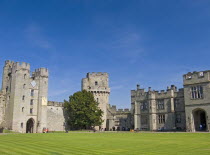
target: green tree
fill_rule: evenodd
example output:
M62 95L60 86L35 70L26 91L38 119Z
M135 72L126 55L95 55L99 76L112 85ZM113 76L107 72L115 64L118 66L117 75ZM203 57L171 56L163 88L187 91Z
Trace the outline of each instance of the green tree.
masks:
M98 107L99 103L95 101L94 97L92 93L85 90L83 90L75 93L69 97L69 101L64 100L64 105L65 111L67 115L67 122L70 127L70 129L89 129L92 127L99 126L101 125L103 121L102 119L103 111Z

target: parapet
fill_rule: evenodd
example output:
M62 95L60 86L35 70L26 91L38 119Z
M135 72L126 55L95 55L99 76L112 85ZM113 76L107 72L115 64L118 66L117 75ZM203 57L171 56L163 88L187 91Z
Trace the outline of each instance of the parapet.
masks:
M6 60L5 62L5 66L12 66L15 62L10 60Z
M9 66L16 70L21 70L22 69L30 71L30 64L25 62L16 62L8 60L6 60L5 63L5 67Z
M168 86L166 90L159 90L161 91L156 90L152 90L150 86L148 89L148 91L145 91L145 89L140 89L140 87L136 87L138 88L135 90L131 90L131 102L144 100L151 99L165 98L177 96L182 96L183 94L183 89L181 89L177 90L177 87L174 85L170 85L172 86Z
M115 109L116 109L116 105L112 105L112 108Z
M104 72L90 72L88 73L87 73L86 77L88 78L98 76L104 76L108 77L108 73Z
M168 86L166 90L154 91L155 90L151 91L155 93L155 94L160 96L161 95L171 95L171 91L175 92L173 93L177 92L177 87L174 85L170 85L172 86Z
M197 72L197 71L192 72L188 72L188 73L183 75L183 77L184 85L188 85L201 83L206 82L210 82L210 70L205 70L207 71L201 71Z
M123 110L125 111L123 112L129 112L131 111L127 108Z
M184 97L184 88L181 88L177 91L175 96L178 97Z
M112 111L110 112L117 113L128 113L131 111L127 108L123 109L117 109L116 105L110 105L109 103L108 108L110 110Z
M47 68L38 68L40 69L35 69L35 70L34 74L33 72L34 76L38 76L47 77L49 76L49 72Z
M130 110L127 108L123 109L119 109L115 112L120 113L130 113Z
M116 105L112 105L112 107L109 103L109 108L114 111L116 111L117 110Z
M63 107L64 105L64 103L62 102L48 101L47 106L52 106L59 107Z

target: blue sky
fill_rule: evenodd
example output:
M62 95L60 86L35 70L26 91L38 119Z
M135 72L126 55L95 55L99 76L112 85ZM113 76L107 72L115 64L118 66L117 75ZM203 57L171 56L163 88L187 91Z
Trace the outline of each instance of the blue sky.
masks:
M23 62L27 62L31 64L31 70L41 67L46 67L50 70L49 85L49 100L62 101L75 92L81 90L81 79L86 76L86 72L108 72L110 77L110 84L111 90L110 103L116 105L120 108L130 107L130 90L135 89L137 83L146 89L150 86L154 89L162 90L173 83L180 88L182 87L182 75L190 71L210 70L210 0L114 0L29 0L0 0L0 68L2 68L5 60L10 60Z

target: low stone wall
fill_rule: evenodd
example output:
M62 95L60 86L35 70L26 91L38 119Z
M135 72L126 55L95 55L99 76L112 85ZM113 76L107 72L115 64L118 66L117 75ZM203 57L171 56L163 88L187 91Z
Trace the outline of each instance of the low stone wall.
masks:
M49 131L65 131L65 121L63 107L49 106L47 106L47 126Z

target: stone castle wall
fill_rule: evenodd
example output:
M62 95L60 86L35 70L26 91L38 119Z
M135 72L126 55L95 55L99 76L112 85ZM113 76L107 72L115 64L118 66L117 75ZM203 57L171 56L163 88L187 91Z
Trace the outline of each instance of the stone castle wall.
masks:
M5 108L6 104L5 106L6 101L5 103L6 98L5 100L5 95L1 90L0 92L0 128L4 126L3 122L4 123L5 112Z
M65 103L59 102L48 101L47 110L47 127L49 130L50 131L65 131L66 125L65 115L63 105Z
M119 130L117 131L128 131L128 130L132 129L131 119L132 119L131 113L129 109L117 109L115 105L108 105L107 114L107 130L111 131L115 130L115 131Z

